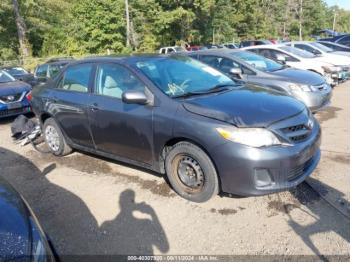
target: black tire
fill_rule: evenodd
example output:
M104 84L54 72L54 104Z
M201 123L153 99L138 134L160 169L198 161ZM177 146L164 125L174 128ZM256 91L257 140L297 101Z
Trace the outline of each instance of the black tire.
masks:
M165 165L167 177L174 190L182 197L193 202L205 202L207 201L219 193L219 183L217 173L214 165L208 155L199 147L189 142L178 142L168 153L165 160ZM183 181L187 180L187 184Z
M49 118L44 122L43 129L43 134L46 143L51 152L56 156L64 156L69 154L72 152L72 148L67 144L61 130L54 119L53 118ZM47 132L56 132L57 134L57 143L55 143L55 146L52 146L52 141L50 144L50 140L53 140L49 138L50 134Z

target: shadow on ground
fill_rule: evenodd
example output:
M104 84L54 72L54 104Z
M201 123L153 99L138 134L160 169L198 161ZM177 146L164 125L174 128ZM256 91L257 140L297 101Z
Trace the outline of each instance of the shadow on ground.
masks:
M48 165L42 172L28 159L16 153L0 147L0 175L6 179L22 194L32 207L52 241L59 255L96 254L134 254L151 255L155 252L152 248L156 247L165 254L169 249L169 244L165 233L154 209L148 203L135 203L135 192L129 189L121 193L119 199L120 211L113 220L104 222L100 227L95 218L83 200L71 192L51 182L44 176L56 168L55 164ZM141 213L141 219L134 216L134 212Z
M316 245L313 243L312 237L318 234L329 232L334 232L348 242L350 241L350 221L347 217L340 213L325 201L321 199L320 195L316 192L306 183L301 183L296 189L291 191L291 192L301 205L296 207L308 215L314 218L315 222L308 224L300 224L293 218L292 214L288 208L284 209L289 218L288 224L293 230L312 251L316 255L323 261L328 261L327 256L323 256ZM331 188L327 185L322 185L326 188L336 191L340 196L342 193L333 188ZM343 199L343 205L350 207L350 203ZM303 210L303 204L307 207L309 211ZM339 250L339 253L344 252L344 250ZM320 204L324 206L324 208L320 208ZM323 184L319 180L317 183ZM314 180L313 178L309 178L309 180Z

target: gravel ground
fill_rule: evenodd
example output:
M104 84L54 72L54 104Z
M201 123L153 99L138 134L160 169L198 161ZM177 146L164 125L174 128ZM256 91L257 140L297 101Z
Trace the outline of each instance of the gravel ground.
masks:
M181 255L332 255L350 255L350 220L338 212L318 195L305 183L290 191L266 196L245 198L218 196L204 204L191 203L177 196L169 187L162 177L157 174L130 166L78 152L62 158L36 152L29 146L23 147L13 144L10 138L10 124L12 120L2 120L0 124L0 175L8 179L30 204L53 243L59 255L125 254L142 255L162 254ZM323 128L322 160L309 182L320 187L323 195L334 204L343 208L350 207L350 141L349 137L350 121L350 82L335 88L332 106L318 115Z

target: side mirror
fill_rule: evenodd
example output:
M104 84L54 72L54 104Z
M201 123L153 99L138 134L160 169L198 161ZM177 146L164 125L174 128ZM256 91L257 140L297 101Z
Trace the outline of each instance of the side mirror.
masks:
M277 54L276 57L277 61L283 64L287 63L286 62L286 57L280 54Z
M123 92L122 96L122 100L124 103L131 104L136 104L145 105L149 102L147 97L145 93L141 91L138 91L131 90Z
M243 73L241 69L239 68L231 68L229 71L229 73L231 76L241 78L242 73Z

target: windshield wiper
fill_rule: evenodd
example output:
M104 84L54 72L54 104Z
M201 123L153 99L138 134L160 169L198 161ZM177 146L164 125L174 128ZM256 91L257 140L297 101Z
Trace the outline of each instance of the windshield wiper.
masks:
M206 90L194 92L189 92L182 94L174 96L172 97L175 98L185 98L193 96L209 94L214 93L220 92L228 90L230 86L236 86L233 84L218 84L213 87Z

